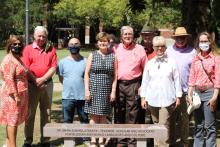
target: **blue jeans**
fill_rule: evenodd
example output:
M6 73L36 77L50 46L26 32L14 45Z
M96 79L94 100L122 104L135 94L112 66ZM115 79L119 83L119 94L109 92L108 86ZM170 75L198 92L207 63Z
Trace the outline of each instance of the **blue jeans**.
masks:
M194 112L195 122L195 130L194 143L194 147L203 147L204 144L204 142L206 147L216 147L216 134L215 117L215 112L211 111L210 107L208 106L207 105L208 101L202 101L200 108L195 110ZM206 136L205 135L205 130L206 132ZM205 136L206 138L205 140Z
M66 99L62 99L62 108L64 120L64 123L72 123L73 121L75 110L76 108L77 110L77 112L81 123L89 123L88 116L84 111L84 105L85 101L83 100Z

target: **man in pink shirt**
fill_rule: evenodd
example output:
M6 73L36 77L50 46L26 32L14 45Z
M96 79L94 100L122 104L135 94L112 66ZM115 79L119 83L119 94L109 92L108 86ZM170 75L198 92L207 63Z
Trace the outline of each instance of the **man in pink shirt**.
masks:
M37 26L34 31L34 40L33 44L26 46L23 52L23 59L22 59L24 63L35 76L36 77L36 81L35 83L31 82L30 81L28 86L29 90L29 114L27 120L26 122L25 120L25 138L23 147L31 147L31 146L33 139L34 124L36 111L38 104L39 104L41 120L40 124L41 136L41 143L43 147L48 147L50 146L49 142L49 138L43 137L43 128L45 124L50 122L50 116L51 104L52 100L53 86L52 77L56 70L57 66L57 61L56 52L55 48L51 45L47 43L47 39L48 33L46 28L42 26Z
M139 114L141 107L140 102L140 98L138 94L138 90L141 84L142 73L144 68L146 57L146 53L144 49L141 45L134 43L133 39L134 35L133 28L129 26L123 26L121 29L121 37L122 43L118 44L119 45L114 46L113 50L115 54L118 68L118 78L117 93L117 97L115 107L115 123L120 124L134 124L138 123L139 119ZM131 147L136 146L136 141L133 139L119 139L118 142L117 147L126 146L127 146Z

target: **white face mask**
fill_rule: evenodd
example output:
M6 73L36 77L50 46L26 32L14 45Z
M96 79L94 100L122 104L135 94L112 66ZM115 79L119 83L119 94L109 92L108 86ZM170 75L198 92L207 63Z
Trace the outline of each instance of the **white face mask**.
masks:
M203 51L208 51L209 49L209 47L210 43L199 43L199 48Z

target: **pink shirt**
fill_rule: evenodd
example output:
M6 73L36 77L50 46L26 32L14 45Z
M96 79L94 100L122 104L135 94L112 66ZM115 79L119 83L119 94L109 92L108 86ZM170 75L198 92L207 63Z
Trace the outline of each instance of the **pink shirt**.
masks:
M129 48L125 48L125 46L121 43L113 47L113 52L115 53L118 71L118 80L131 80L133 79L141 76L145 65L146 55L146 53L143 47L143 46L136 44L129 46Z
M45 74L46 74L48 70L52 67L57 67L57 60L56 51L54 47L53 47L48 51L47 52L43 51L39 48L35 42L33 44L29 45L24 48L23 53L22 59L24 63L29 69L37 78L41 77Z
M198 56L195 56L192 62L189 78L189 86L213 86L213 84L209 79L202 66L202 64ZM203 60L203 63L204 67L208 73L210 76L211 74L211 79L212 79L214 83L214 87L216 88L220 88L220 57L218 56L212 55L214 54L210 52ZM201 55L200 53L199 55Z

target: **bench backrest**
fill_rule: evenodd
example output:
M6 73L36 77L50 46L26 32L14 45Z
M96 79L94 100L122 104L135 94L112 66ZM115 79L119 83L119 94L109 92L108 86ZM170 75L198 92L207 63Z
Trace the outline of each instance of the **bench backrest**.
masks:
M92 137L119 138L166 138L167 136L167 129L163 126L165 125L145 124L93 124L95 125L87 124L74 124L52 123L48 123L44 128L44 136L47 137L62 137L66 138L71 137L71 138L76 137Z

